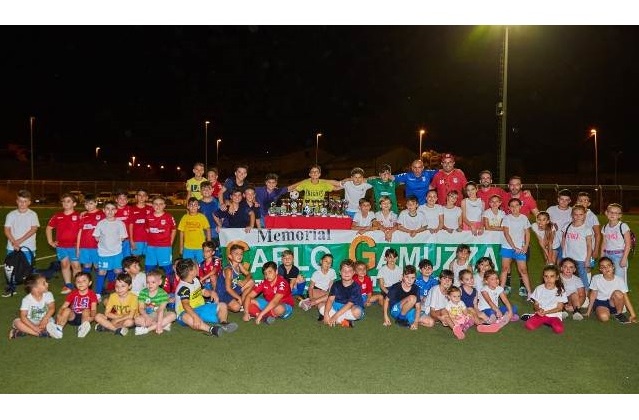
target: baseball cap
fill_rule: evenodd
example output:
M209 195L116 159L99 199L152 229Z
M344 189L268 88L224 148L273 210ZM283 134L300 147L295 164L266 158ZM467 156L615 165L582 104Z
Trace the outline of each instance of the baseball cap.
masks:
M449 158L454 160L455 159L453 154L449 153L445 153L441 155L441 159L443 160L444 159L449 159Z

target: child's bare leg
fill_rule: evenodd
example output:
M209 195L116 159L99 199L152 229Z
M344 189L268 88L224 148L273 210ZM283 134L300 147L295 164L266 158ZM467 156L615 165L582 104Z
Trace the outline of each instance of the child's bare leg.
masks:
M33 336L39 336L40 332L36 330L30 325L24 322L19 318L15 318L13 322L13 327L20 331Z
M170 324L176 320L176 315L174 312L168 311L169 312L165 312L165 313L162 320L162 325L161 325L163 328Z
M502 258L502 269L500 275L500 285L502 288L505 287L507 276L510 270L511 261L513 261L509 258Z
M532 291L531 290L530 284L527 267L526 261L517 261L517 266L519 273L521 281L526 289L528 294L530 295Z
M435 324L435 320L431 317L427 315L424 314L423 316L422 314L419 320L419 324L426 327L430 328L434 326Z
M75 319L75 314L71 309L67 307L68 308L63 308L60 310L56 319L56 324L57 324L61 327L65 327L66 323Z
M182 316L182 321L186 324L191 328L197 330L205 332L209 332L210 328L208 324L203 321L200 322L199 328L194 327L194 321L193 317L189 314L185 312Z
M224 303L219 301L217 311L218 318L220 322L227 322L228 314L229 307ZM245 313L248 313L248 308L245 308Z

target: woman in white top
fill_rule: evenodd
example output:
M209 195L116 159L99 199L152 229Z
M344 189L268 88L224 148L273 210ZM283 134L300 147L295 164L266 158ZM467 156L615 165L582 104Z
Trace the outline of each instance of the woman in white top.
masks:
M470 230L474 236L481 235L483 234L484 228L482 219L482 215L484 207L484 203L477 195L477 184L471 181L465 185L466 198L462 200L461 205L463 224L463 230Z

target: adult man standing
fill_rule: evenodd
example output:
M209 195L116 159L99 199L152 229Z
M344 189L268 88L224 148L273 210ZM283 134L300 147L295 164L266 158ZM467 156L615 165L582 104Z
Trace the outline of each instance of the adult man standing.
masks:
M521 177L517 176L512 176L509 180L508 187L509 191L506 195L506 200L503 201L502 208L508 215L510 212L508 205L508 201L512 198L518 198L522 203L520 213L528 217L532 214L535 218L539 212L537 204L530 191L526 190L522 191L522 184Z
M447 195L450 191L457 191L458 193L456 204L459 207L464 196L463 191L467 182L465 175L461 170L454 167L455 163L454 155L446 153L441 156L441 161L442 169L436 172L431 182L431 189L436 189L438 198L437 203L441 205L446 205Z
M492 196L496 195L501 198L502 203L507 201L507 193L501 188L497 187L493 185L492 174L490 170L484 170L479 173L479 188L477 192L478 197L483 201L484 205L484 210L489 207L489 201Z
M429 190L429 187L434 176L437 171L435 170L424 170L424 163L419 159L415 159L411 165L411 172L405 172L392 176L393 180L399 183L405 184L405 197L407 198L413 196L417 198L419 205L426 204L426 194Z

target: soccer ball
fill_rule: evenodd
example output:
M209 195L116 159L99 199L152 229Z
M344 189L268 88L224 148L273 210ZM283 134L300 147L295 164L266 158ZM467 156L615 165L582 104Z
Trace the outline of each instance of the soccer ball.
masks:
M291 199L295 200L299 198L299 192L296 190L294 190L290 192L289 195Z

